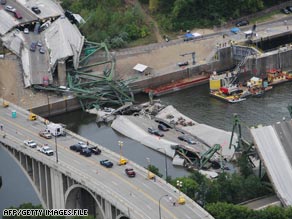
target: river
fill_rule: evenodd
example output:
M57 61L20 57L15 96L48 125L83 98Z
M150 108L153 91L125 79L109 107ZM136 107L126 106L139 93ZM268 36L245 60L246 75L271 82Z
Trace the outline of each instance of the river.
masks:
M250 98L245 101L239 103L233 104L226 103L209 96L208 91L208 85L203 85L161 97L161 101L166 104L170 104L186 115L198 122L203 123L227 130L231 131L233 122L233 114L236 113L240 116L243 132L243 136L247 139L251 140L248 129L251 125L262 124L267 125L282 120L284 117L290 120L290 116L286 106L292 103L292 92L291 94L292 83L288 83L279 85L272 90L266 93L263 97L257 98ZM134 141L123 136L106 126L98 127L95 122L95 115L90 115L80 111L76 111L51 118L52 121L66 124L69 129L118 153L119 151L118 141L124 141L123 154L131 160L143 166L148 166L146 158L150 158L151 163L159 168L161 173L165 175L164 155L150 149ZM3 178L3 187L0 191L0 213L3 208L13 205L16 206L24 202L39 203L35 194L28 181L12 158L0 147L0 174ZM168 158L168 174L174 177L181 176L188 174L183 168L174 168L171 164ZM139 95L136 100L146 100L147 97ZM6 168L9 167L9 172Z

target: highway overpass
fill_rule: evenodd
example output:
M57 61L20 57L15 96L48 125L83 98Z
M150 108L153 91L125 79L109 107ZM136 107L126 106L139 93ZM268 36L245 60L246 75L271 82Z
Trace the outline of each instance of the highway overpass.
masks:
M98 219L150 219L159 218L159 208L161 211L161 219L196 219L207 218L212 219L213 217L192 200L181 193L187 202L184 205L172 204L178 200L179 195L179 191L172 186L166 183L163 179L156 177L156 181L147 179L147 170L140 166L130 161L126 166L116 166L120 156L112 152L103 147L92 142L67 130L67 136L48 139L43 138L38 135L40 130L44 130L46 126L43 118L39 117L34 121L28 120L29 112L10 103L9 107L0 107L0 121L3 126L0 137L1 146L6 147L16 159L24 171L31 182L45 208L50 208L86 209ZM97 145L102 151L101 155L94 155L88 158L70 150L69 146L75 144L80 141L87 142L91 145ZM36 148L32 148L25 146L23 142L29 139L33 139L38 145L49 144L54 150L54 156L48 156L39 152ZM108 159L114 163L114 167L107 169L100 165L99 160ZM129 178L125 173L125 168L134 168L137 174L135 178Z

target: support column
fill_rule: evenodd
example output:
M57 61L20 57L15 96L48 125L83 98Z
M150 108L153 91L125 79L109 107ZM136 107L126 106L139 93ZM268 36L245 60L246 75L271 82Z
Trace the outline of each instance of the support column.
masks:
M65 61L61 60L63 61L58 61L58 67L57 65L58 74L59 84L62 86L66 86L66 66Z
M65 200L63 186L63 180L62 173L59 172L53 169L50 170L51 178L51 182L50 180L52 190L51 192L53 208L64 209L65 207Z

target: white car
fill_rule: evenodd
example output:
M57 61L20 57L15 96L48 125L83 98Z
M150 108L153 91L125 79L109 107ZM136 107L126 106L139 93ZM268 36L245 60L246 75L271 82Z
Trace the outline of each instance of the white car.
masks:
M7 5L5 6L5 10L6 10L10 12L14 12L17 10L15 8L9 5Z
M48 156L53 156L54 155L54 151L46 144L43 146L38 148L39 151L47 155Z
M29 29L28 28L24 28L24 32L25 34L29 34Z
M28 146L32 148L36 148L37 146L37 144L32 140L25 140L24 143L24 145Z

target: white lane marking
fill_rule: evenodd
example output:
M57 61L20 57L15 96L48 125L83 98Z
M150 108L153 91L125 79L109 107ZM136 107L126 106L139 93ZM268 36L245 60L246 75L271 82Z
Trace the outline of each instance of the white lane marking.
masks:
M113 184L117 186L118 185L115 181L111 181Z
M150 210L152 210L151 206L147 205L145 206Z

